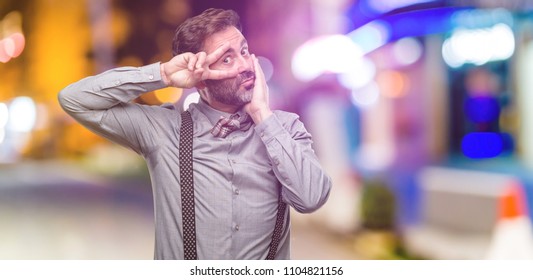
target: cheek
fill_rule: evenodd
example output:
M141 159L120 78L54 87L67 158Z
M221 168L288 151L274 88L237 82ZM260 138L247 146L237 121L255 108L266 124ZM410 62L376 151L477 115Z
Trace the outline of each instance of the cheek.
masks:
M206 83L211 90L215 92L219 93L222 91L232 91L235 87L237 84L235 77L231 79L217 80L212 80L206 81Z

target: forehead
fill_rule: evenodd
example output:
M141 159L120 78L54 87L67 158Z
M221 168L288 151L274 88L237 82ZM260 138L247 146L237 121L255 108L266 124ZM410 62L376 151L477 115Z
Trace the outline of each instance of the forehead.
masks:
M240 46L245 39L245 38L239 30L233 26L230 26L206 38L204 42L204 51L208 53L212 52L226 42L230 42L230 46Z

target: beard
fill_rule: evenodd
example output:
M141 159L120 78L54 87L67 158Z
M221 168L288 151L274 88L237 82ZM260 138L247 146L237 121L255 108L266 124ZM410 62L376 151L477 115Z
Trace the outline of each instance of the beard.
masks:
M206 87L209 93L214 100L221 103L229 105L243 106L251 101L254 86L252 85L245 88L241 89L241 84L244 80L251 79L249 78L255 79L255 73L251 71L245 71L247 72L240 73L237 77L228 79L218 80L205 80Z

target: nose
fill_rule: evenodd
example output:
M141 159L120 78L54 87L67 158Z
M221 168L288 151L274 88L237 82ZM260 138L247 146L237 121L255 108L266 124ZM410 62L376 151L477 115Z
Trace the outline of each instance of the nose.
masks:
M240 55L238 58L237 63L237 69L239 73L247 72L248 71L252 71L252 63L251 59L249 55L245 56Z

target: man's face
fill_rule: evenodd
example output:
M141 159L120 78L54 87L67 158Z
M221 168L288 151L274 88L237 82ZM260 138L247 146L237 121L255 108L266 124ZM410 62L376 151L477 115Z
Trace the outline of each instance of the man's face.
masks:
M253 65L249 51L247 42L243 35L234 27L229 27L224 30L214 34L206 39L204 46L205 52L210 53L227 41L231 45L226 53L217 61L211 65L212 69L223 70L236 69L239 73L237 77L220 80L205 80L205 84L211 98L218 102L229 105L237 106L241 106L251 101L255 79L255 75L253 69Z

